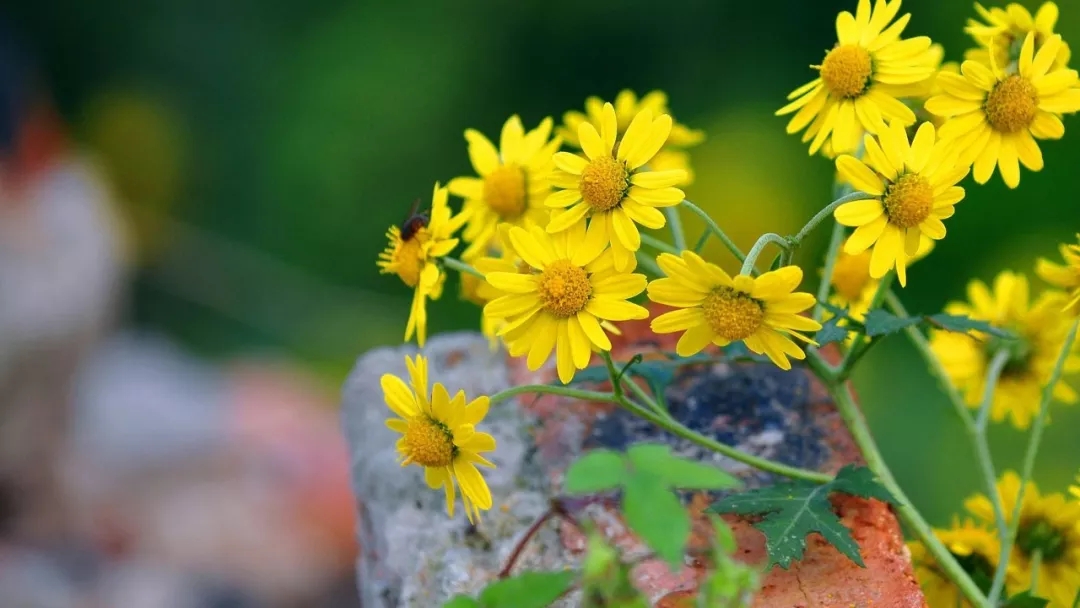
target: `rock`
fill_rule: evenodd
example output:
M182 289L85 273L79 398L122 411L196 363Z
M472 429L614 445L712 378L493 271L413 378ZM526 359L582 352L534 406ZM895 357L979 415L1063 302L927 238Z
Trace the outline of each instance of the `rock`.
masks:
M383 373L405 374L404 355L416 352L413 346L377 349L359 359L344 388L343 422L352 452L352 478L358 501L360 553L358 571L361 604L366 608L437 606L456 593L474 594L496 578L520 536L560 490L563 470L585 450L601 446L619 450L639 441L665 442L677 453L721 466L753 488L776 480L769 475L705 451L606 404L583 403L548 395L524 398L494 407L481 427L495 436L499 445L491 459L499 468L487 475L496 504L473 529L458 509L453 520L446 517L442 493L426 488L419 467L399 467L393 447L397 435L383 425L389 414L378 381ZM796 466L832 472L858 459L858 452L824 389L801 367L786 373L769 364L717 362L680 369L665 393L671 413L685 425L747 451ZM887 504L844 496L833 503L838 513L853 532L868 568L858 567L816 535L809 538L806 558L786 571L776 567L765 576L754 606L862 606L915 608L924 606L896 521ZM451 392L464 388L469 396L492 393L511 385L552 382L553 365L530 373L522 362L491 351L483 336L461 333L434 337L426 347L432 381L442 381ZM705 570L690 554L680 572L672 572L628 531L611 500L568 500L574 518L592 520L627 560L639 560L631 573L637 585L655 606L687 606ZM545 524L516 563L515 572L527 569L556 570L575 567L585 548L584 536L570 523ZM674 337L649 334L646 323L625 323L612 351L616 359L627 360L634 354L673 350ZM744 520L728 518L739 544L738 559L757 564L765 559L764 537ZM707 547L711 532L702 512L713 498L701 493L685 496L695 523L689 548ZM562 601L577 606L573 593Z

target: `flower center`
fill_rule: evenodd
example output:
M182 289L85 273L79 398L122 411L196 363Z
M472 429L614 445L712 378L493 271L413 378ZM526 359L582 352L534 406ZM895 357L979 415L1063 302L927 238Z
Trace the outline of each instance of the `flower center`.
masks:
M890 223L904 229L916 226L928 218L933 208L933 188L927 180L918 174L910 173L901 176L897 181L888 187L883 203Z
M1067 547L1066 535L1042 518L1022 523L1017 535L1016 544L1026 555L1032 555L1036 550L1040 552L1044 562L1053 562L1065 555Z
M1004 133L1012 133L1028 127L1033 121L1036 115L1039 102L1036 89L1028 79L1014 74L999 82L988 95L984 107L987 119L991 125L996 131Z
M609 156L604 155L591 160L582 173L579 186L584 201L597 211L607 211L618 205L624 199L629 186L629 173L624 163Z
M396 264L396 272L405 284L411 288L415 288L419 282L421 272L427 260L423 250L423 244L427 239L427 231L425 227L408 239L400 241L394 253L393 259Z
M988 360L998 352L1004 350L1009 354L1001 373L1001 377L1020 376L1026 374L1028 370L1031 357L1033 353L1031 342L1020 334L1016 327L1010 327L1009 330L1018 337L1012 338L1006 338L991 336L985 341L985 350Z
M456 448L453 443L453 433L443 424L433 419L421 416L413 418L408 421L408 427L404 435L404 442L408 452L408 460L419 464L425 467L444 467L452 464L456 453Z
M864 290L871 280L869 272L871 251L869 250L857 255L852 255L843 253L837 258L834 268L832 282L836 292L848 302L854 302L859 300Z
M831 93L837 96L847 98L855 98L861 96L869 86L873 70L871 55L866 49L856 44L848 44L833 48L827 54L820 68L820 73L822 80Z
M541 302L545 310L554 315L565 318L576 314L585 308L592 294L592 286L588 275L585 270L572 264L567 260L556 260L547 267L540 276L538 289Z
M526 188L526 176L524 171L516 165L508 165L499 167L484 178L483 193L486 204L504 220L515 219L525 211L527 195Z
M753 335L764 323L765 313L762 304L746 294L727 287L720 287L713 290L704 300L702 306L706 320L715 333L725 339L732 341L742 340Z

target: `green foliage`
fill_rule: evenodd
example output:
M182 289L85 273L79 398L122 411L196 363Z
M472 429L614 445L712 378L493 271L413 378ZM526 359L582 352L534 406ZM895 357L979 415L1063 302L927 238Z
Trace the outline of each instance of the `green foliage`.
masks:
M749 606L751 599L751 595L759 586L759 572L753 567L736 561L732 556L736 548L736 542L729 528L719 517L710 514L710 519L714 529L715 535L710 554L714 569L699 587L698 605L709 608L720 607L736 607Z
M583 605L588 608L606 608L610 607L631 608L647 608L649 604L632 582L630 574L631 564L621 562L618 553L600 534L590 529L587 541L587 551L583 565L582 587Z
M479 597L479 608L544 608L556 600L568 590L575 577L575 572L563 571L565 572L525 572L517 576L498 581L486 587Z
M1028 590L1008 598L1002 606L1002 608L1044 608L1050 603L1049 600L1034 596L1031 590Z
M1004 330L995 327L984 321L975 320L965 316L938 313L927 317L927 321L932 325L941 329L957 332L967 332L973 330L987 333L1002 338L1012 338L1012 334Z
M919 323L922 318L914 317L899 317L881 309L874 309L867 313L864 320L864 325L866 330L866 334L871 337L886 335L900 331L908 327Z
M858 565L864 566L858 546L847 529L833 511L828 498L831 493L838 492L866 498L876 498L896 505L897 501L873 476L869 470L848 465L839 471L833 481L819 485L797 480L733 495L719 501L710 508L715 512L745 515L760 515L764 518L753 525L765 534L770 567L776 564L786 569L806 552L806 535L817 532Z
M822 328L816 332L813 338L819 347L830 343L843 341L847 337L848 331L845 327L840 327L839 322L843 320L839 317L834 317L823 324Z
M617 489L623 491L623 509L627 524L656 554L676 568L682 564L685 544L689 536L691 524L689 517L673 489L715 490L736 487L739 482L727 473L712 466L684 459L672 454L667 445L643 443L631 446L623 457L609 450L593 450L571 465L567 471L564 491L569 494L586 494Z
M871 337L886 335L897 332L917 324L927 324L942 330L964 333L974 330L987 333L1000 338L1013 338L1012 334L1004 330L995 327L984 321L976 320L966 316L941 313L927 316L919 315L908 317L900 317L880 309L874 309L867 313L864 322L866 334Z
M458 595L443 604L442 608L479 608L480 604L476 600L471 597L463 595Z

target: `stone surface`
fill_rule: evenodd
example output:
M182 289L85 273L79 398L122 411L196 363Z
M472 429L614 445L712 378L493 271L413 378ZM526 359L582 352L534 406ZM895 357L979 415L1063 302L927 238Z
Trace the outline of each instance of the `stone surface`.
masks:
M561 486L563 470L584 450L600 446L620 449L639 441L666 442L677 453L713 463L739 476L750 488L774 482L771 476L705 451L607 405L569 401L549 395L528 397L495 407L482 426L499 440L493 460L499 468L487 476L497 503L477 528L471 528L459 512L452 521L445 516L442 494L427 488L417 467L399 468L392 448L396 436L383 425L388 413L377 380L382 373L405 374L403 355L415 352L414 347L375 350L360 358L345 387L343 419L352 449L352 474L359 505L359 584L363 607L433 606L458 592L475 593L496 577L518 538ZM769 364L716 362L680 368L665 394L671 413L684 424L743 450L793 465L833 472L859 456L824 389L801 368L786 373ZM913 576L897 523L887 504L843 496L833 505L860 545L867 568L858 567L814 534L806 558L787 571L775 568L766 575L754 606L832 606L925 607ZM431 378L472 395L497 391L505 386L553 381L551 366L530 373L521 362L490 351L486 340L476 334L436 336L424 351L431 359ZM626 529L613 500L571 501L574 517L595 522L627 560L639 560L632 573L636 584L656 606L686 606L705 570L690 553L679 573L650 557L648 549ZM528 546L515 570L573 568L584 549L584 537L569 523L547 524ZM625 323L612 351L616 359L627 360L634 354L673 350L674 337L649 334L646 323ZM751 564L765 560L764 537L746 521L729 518L739 544L739 558ZM684 497L695 519L689 550L706 547L711 531L702 513L713 497L699 494ZM566 605L576 605L576 597L567 596Z

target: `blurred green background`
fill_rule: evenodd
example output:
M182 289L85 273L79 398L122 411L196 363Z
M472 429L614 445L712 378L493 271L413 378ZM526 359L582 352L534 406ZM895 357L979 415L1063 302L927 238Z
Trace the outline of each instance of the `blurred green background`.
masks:
M130 315L141 325L164 329L207 358L254 349L281 350L340 382L360 351L401 341L410 295L394 276L378 276L375 263L387 226L402 221L415 197L428 198L434 181L471 173L462 132L472 126L493 137L507 117L518 112L527 125L581 106L589 94L611 99L621 88L667 90L676 119L709 134L692 155L698 178L687 195L712 213L745 249L761 231L792 232L830 199L831 165L784 132L785 119L772 116L790 90L813 78L810 68L834 42L836 12L854 9L854 1L746 0L443 2L351 3L338 0L186 0L48 0L7 5L13 28L36 55L45 84L77 139L102 160L140 244ZM1036 255L1056 255L1056 245L1079 230L1080 119L1070 118L1064 141L1042 143L1047 169L1023 175L1020 189L1010 192L996 175L989 185L971 188L932 257L915 267L903 296L912 311L933 312L962 293L969 278L989 279L1004 267L1030 273ZM855 381L887 457L913 499L940 525L977 486L969 451L957 423L911 348L898 336L872 352ZM914 13L907 35L928 35L945 45L948 60L958 60L970 43L961 28L974 11L967 1L907 0L902 10ZM1080 408L1056 408L1039 465L1038 481L1048 489L1062 489L1080 464ZM431 310L433 332L477 327L478 309L457 300L453 284ZM992 433L999 466L1017 466L1026 436L1006 426ZM1063 1L1059 32L1080 45L1080 7ZM812 279L828 230L820 230L798 260ZM718 247L713 259L731 264ZM692 239L701 227L687 219Z

